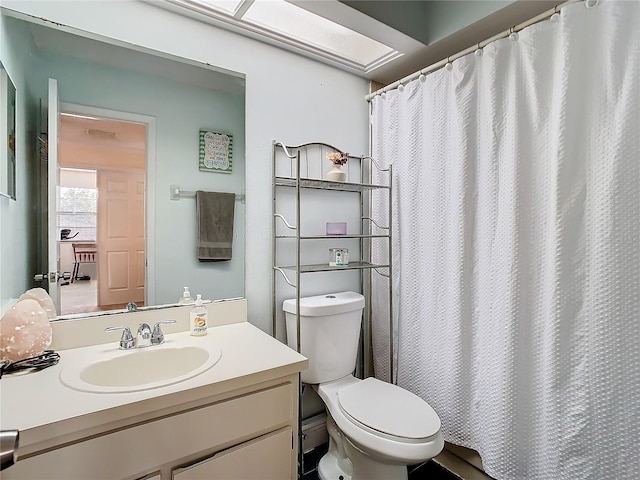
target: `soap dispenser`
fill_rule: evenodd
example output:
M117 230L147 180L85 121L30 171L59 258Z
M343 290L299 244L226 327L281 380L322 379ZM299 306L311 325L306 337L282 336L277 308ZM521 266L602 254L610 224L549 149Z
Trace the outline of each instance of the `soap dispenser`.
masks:
M179 301L178 304L182 305L189 304L193 304L194 302L193 298L191 297L190 292L188 287L184 287L184 291L182 296Z
M203 304L201 294L197 294L195 302L195 307L191 310L190 315L190 334L193 336L202 336L207 334L207 311Z

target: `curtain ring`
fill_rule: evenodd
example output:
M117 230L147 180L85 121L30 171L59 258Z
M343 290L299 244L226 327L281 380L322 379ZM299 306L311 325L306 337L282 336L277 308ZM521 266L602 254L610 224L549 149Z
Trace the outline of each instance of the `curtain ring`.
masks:
M518 40L519 36L517 32L515 30L515 26L513 26L512 28L511 26L510 32L511 32L508 38L512 41L515 42Z
M550 22L555 24L559 22L560 20L560 12L559 5L556 5L554 8L554 12L551 16L550 18Z
M478 43L477 46L477 48L474 53L475 53L475 56L479 58L480 57L482 57L483 53L483 51L480 46L480 43Z
M449 55L447 58L447 62L445 66L445 68L449 71L451 71L453 67L451 61Z

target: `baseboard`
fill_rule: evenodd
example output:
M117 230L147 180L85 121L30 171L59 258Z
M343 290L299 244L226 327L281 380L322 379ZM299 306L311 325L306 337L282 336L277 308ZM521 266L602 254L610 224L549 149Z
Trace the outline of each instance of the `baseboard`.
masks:
M443 451L432 460L450 472L464 480L493 480L493 478L486 474L482 469L481 459L475 451L447 443Z
M463 460L472 465L483 472L484 470L481 457L475 450L468 448L449 443L445 443L445 449L450 452L459 457Z
M328 443L329 439L326 424L327 418L326 413L321 413L312 417L302 421L302 449L303 453L309 452L317 447Z

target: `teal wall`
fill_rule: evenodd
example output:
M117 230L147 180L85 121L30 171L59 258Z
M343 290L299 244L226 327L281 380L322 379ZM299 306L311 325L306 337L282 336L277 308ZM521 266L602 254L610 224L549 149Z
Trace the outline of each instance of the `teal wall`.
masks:
M359 0L340 0L341 2L374 18L402 32L426 45L430 45L487 16L509 5L514 0L412 0L408 1L388 0L365 1ZM401 2L401 8L397 7Z
M402 8L398 8L398 0L379 0L373 1L351 0L339 0L343 3L392 27L421 42L427 46L430 42L429 30L426 28L428 4L433 2L417 1L402 1Z
M31 286L31 280L37 268L36 263L36 215L33 184L32 180L35 160L35 134L38 107L28 83L35 47L27 30L18 27L14 21L4 16L0 16L0 60L11 78L16 88L16 200L0 197L0 309L12 299L16 298Z
M426 21L424 28L427 33L428 40L428 44L432 44L484 18L513 3L513 0L460 0L456 1L444 0L438 1L430 1L426 2Z

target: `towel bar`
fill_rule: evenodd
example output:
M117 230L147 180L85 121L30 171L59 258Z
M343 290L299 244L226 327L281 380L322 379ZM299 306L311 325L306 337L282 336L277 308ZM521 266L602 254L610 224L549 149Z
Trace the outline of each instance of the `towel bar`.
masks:
M187 190L182 190L179 185L170 185L170 200L180 200L181 197L191 197L195 198L196 192ZM236 194L235 200L240 202L244 204L245 202L245 194Z

